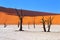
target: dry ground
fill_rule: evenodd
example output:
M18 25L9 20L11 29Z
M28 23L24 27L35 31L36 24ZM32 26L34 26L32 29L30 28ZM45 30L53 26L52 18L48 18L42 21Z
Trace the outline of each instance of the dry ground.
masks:
M43 30L42 25L36 25L36 28L34 30L33 25L31 25L29 26L30 28L28 30L28 26L29 25L23 25L23 29L26 31L16 31L20 28L17 27L17 25L7 25L6 29L5 27L4 29L4 25L0 25L0 40L60 40L60 25L52 25L51 28L51 32L43 32ZM47 27L46 26L46 28L47 28Z

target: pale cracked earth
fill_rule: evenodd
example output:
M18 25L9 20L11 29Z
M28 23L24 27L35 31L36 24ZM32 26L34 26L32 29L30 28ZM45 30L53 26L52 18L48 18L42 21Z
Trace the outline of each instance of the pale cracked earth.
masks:
M29 27L28 29L28 25L23 25L23 30L26 30L24 31L17 31L20 29L16 26L18 25L7 25L6 29L5 27L4 29L4 25L0 25L0 40L60 40L60 25L52 25L51 28L51 32L43 32L43 28L42 25L36 25L36 28L34 29L33 25L29 25ZM46 28L47 28L47 27L46 26Z

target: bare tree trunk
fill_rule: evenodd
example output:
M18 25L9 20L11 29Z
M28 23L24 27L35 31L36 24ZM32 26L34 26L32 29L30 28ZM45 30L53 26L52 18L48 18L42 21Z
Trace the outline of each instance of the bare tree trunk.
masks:
M23 20L22 13L22 9L20 15L18 11L16 10L18 9L15 9L19 18L20 22L18 23L20 23L20 27L19 31L23 31L22 28L22 18Z
M45 23L44 17L43 16L42 21L44 32L46 32Z
M4 22L4 28L6 28L6 24Z
M23 31L22 28L22 16L20 19L20 27L19 31Z
M48 31L46 32L50 32L51 24L53 24L49 22L48 27ZM50 19L50 21L51 21L51 20Z
M50 32L50 29L51 25L48 25L48 31L46 32Z
M28 25L28 29L30 29L29 26L29 22Z
M19 29L19 24L20 24L18 21L18 27Z
M35 28L35 16L34 18L34 30Z
M53 17L50 16L47 22L48 24L48 31L46 32L50 32L51 24L52 26Z
M34 30L35 28L35 23L34 25Z
M43 23L43 27L45 33L46 32L45 23Z

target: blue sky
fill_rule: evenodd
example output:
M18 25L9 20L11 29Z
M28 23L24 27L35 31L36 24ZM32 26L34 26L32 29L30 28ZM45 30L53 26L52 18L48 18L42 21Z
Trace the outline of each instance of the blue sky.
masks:
M60 0L0 0L0 6L11 8L13 8L22 9L20 8L27 10L40 11L47 12L60 13Z

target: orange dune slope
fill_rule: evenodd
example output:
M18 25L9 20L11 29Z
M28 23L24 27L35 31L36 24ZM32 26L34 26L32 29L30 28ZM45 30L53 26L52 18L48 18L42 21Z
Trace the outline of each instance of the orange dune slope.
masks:
M38 24L43 24L41 23L42 17L43 15L44 17L45 21L46 20L50 17L49 16L55 17L54 18L52 22L54 24L60 24L60 14L49 13L45 12L39 12L33 11L23 10L22 14L23 13L24 13L23 16L23 24L35 24L33 23ZM19 18L16 13L15 9L11 8L8 8L0 7L0 24L18 24L19 20ZM18 11L20 13L21 13L19 9ZM39 15L38 16L38 14L39 14Z

